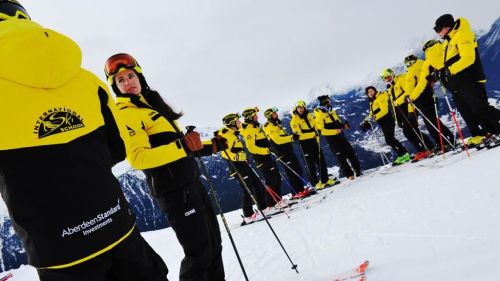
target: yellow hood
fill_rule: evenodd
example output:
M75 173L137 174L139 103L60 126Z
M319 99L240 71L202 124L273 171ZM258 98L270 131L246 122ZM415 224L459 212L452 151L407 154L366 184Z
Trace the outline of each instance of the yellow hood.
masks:
M471 31L471 26L468 20L464 18L458 18L455 22L455 24L453 28L448 34L448 35L451 39L458 31Z
M67 37L52 30L44 28L32 21L28 20L6 20L0 22L0 78L30 87L46 89L50 89L57 88L69 81L81 71L81 63L82 55L80 49L76 43Z

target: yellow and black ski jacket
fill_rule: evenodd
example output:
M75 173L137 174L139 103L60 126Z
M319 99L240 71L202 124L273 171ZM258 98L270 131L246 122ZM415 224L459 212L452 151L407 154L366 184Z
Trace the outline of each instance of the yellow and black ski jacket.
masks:
M224 159L229 160L235 162L247 162L247 155L244 149L243 144L239 137L239 132L227 127L223 127L216 133L227 140L228 149L221 151L221 155Z
M433 89L427 77L434 71L442 68L444 64L443 63L443 59L444 55L441 43L436 43L425 51L425 60L422 64L418 76L418 82L414 89L410 93L409 91L409 96L412 101L414 101L418 99L424 91L431 90Z
M285 129L281 124L281 120L268 120L264 125L264 130L272 145L275 149L278 156L281 156L289 153L293 153L293 145L292 147L293 140L293 135L288 135Z
M252 155L258 168L266 160L270 157L270 146L269 141L266 136L259 123L250 123L244 122L240 130L243 137L245 141L246 146L248 150Z
M394 110L397 110L397 107L402 106L406 106L406 103L405 98L410 94L405 90L406 88L406 73L402 73L404 74L397 75L394 79L388 86L387 92L388 92L392 105L395 107ZM408 103L408 112L414 112L414 108L410 105Z
M486 78L483 69L478 50L478 46L476 38L472 30L469 22L464 18L458 18L455 22L455 24L451 31L445 36L445 40L443 44L444 52L444 65L449 69L451 76L448 82L446 82L446 87L452 90L458 89L463 85L469 84L475 82L485 82Z
M342 134L342 129L344 129L345 124L338 116L333 108L317 107L314 111L315 121L315 125L316 129L321 135L326 136L333 136Z
M370 109L369 116L374 118L375 121L377 121L388 115L389 111L389 97L387 92L377 92L375 97L374 99L370 99Z
M143 95L125 95L117 94L116 102L118 109L118 113L124 121L127 127L130 137L130 144L129 153L126 158L134 168L141 170L146 174L149 188L153 197L158 198L164 196L168 193L179 189L196 180L200 174L199 169L195 160L186 148L183 140L184 135L176 121L169 120L148 104ZM203 156L211 154L210 148L208 153L203 153Z
M119 184L111 171L112 165L124 159L128 135L125 127L116 118L116 107L104 83L91 73L81 68L81 51L77 44L67 37L28 20L6 20L0 22L0 93L1 97L0 108L0 191L9 211L14 229L21 239L27 254L29 264L39 268L57 269L72 266L93 258L111 249L125 239L133 230L135 222Z
M290 127L291 125L292 132L300 135L299 141L315 140L319 143L319 136L315 128L315 120L313 114L309 112L305 109L304 115L300 115L295 109L292 114L292 118L290 122Z

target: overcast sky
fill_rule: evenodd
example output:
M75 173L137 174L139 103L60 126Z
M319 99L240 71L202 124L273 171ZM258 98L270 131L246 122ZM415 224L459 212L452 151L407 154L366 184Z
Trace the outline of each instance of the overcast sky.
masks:
M421 43L435 37L432 28L437 17L446 12L468 18L474 29L487 30L500 14L500 1L456 0L437 1L427 0L409 2L389 0L382 1L310 0L199 0L160 0L99 0L78 1L60 0L20 0L34 20L47 27L69 36L79 44L83 51L83 66L104 79L103 64L110 55L119 52L131 53L138 60L151 87L159 91L168 103L186 114L181 120L182 125L220 126L222 117L229 112L241 112L244 107L258 106L263 109L269 106L290 107L299 99L309 100L321 88L327 85L336 90L342 90L374 78L385 67L397 64L416 47L420 48Z

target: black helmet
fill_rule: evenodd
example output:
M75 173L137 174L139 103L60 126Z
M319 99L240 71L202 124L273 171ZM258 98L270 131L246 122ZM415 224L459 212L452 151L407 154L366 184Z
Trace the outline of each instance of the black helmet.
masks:
M246 108L242 113L243 118L248 122L252 122L253 120L253 116L254 116L259 112L259 108L258 107L255 107L251 108Z
M423 52L425 53L427 49L435 45L436 44L440 43L440 41L432 39L432 40L427 41L424 45L423 48Z
M418 59L419 58L415 55L413 54L408 56L404 58L404 65L405 63L406 67L408 67L412 66Z
M327 95L321 95L323 96L318 96L317 98L319 102L319 105L322 106L326 106L329 101L330 101L330 97Z
M30 18L27 12L24 8L18 1L14 0L0 0L0 21L4 20L13 19L25 19L30 20Z
M224 125L227 126L231 127L232 126L236 126L236 121L241 117L240 114L236 113L231 113L224 116L223 121L222 119Z
M439 33L445 27L453 27L455 21L452 15L450 14L445 14L441 16L436 20L434 28L433 28L436 33Z

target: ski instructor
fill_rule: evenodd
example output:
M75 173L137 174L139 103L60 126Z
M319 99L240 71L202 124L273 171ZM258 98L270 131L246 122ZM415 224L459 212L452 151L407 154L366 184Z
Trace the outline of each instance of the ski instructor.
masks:
M21 239L28 258L28 263L36 268L41 281L62 281L105 280L122 281L143 280L166 281L167 269L166 265L141 236L135 225L135 220L118 182L110 170L112 166L126 157L127 130L115 118L116 108L105 84L93 74L81 68L82 53L77 44L67 37L52 30L44 28L32 21L24 8L16 0L0 0L0 92L2 101L0 106L0 192L7 206L15 232Z
M206 145L202 144L199 133L192 131L184 134L176 121L183 115L174 111L163 99L157 91L151 89L147 83L141 67L133 57L127 54L120 53L112 56L105 62L105 73L108 81L117 97L118 115L122 117L129 132L131 145L127 159L134 168L144 171L147 177L148 186L151 194L167 217L184 251L185 256L181 263L179 281L225 281L222 257L221 236L218 223L204 187L199 178L200 172L196 161L193 156L207 156L217 152L218 145L209 141Z

